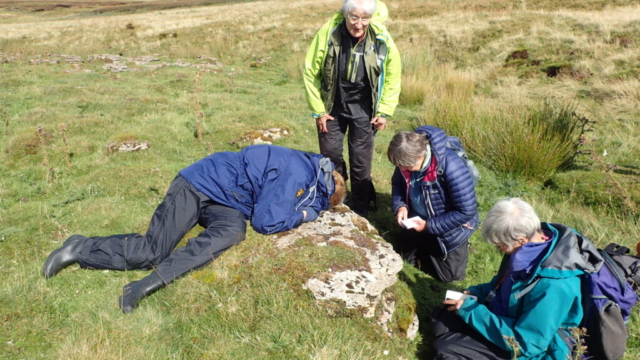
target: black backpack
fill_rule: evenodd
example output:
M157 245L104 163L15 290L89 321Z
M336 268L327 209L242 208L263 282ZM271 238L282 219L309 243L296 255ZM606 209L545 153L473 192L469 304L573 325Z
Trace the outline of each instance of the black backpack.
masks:
M624 273L626 280L637 293L640 282L640 257L631 255L629 248L613 243L611 243L604 248L605 252L614 260Z

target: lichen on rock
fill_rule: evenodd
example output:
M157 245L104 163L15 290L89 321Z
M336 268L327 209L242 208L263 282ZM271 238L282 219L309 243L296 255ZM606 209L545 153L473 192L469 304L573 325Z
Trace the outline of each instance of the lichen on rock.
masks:
M319 276L307 280L302 287L312 293L317 300L341 301L347 309L360 309L366 318L376 317L376 321L388 335L392 334L389 324L392 320L395 307L393 296L385 295L383 300L383 293L398 281L397 274L402 270L403 264L402 258L393 250L392 246L381 238L377 230L364 218L352 212L345 206L341 206L334 211L324 211L316 221L305 223L296 229L283 234L273 235L275 246L282 249L294 246L299 241L305 241L312 246L335 246L337 242L343 247L352 249L362 254L366 264L355 269L346 269L339 271L329 269ZM412 328L418 327L416 316ZM406 336L416 337L414 331L412 335L407 331ZM384 306L378 306L382 301Z

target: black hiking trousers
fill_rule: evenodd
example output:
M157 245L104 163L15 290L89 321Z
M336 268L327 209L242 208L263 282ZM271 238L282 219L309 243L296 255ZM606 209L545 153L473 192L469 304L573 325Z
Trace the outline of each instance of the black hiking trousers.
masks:
M376 201L372 198L372 188L371 175L374 141L374 134L369 117L349 118L342 116L335 116L333 120L327 120L326 124L328 132L324 134L318 130L320 151L322 155L329 158L335 165L335 170L341 174L345 181L351 178L351 191L350 206L353 211L362 216L367 216L370 201ZM343 155L343 149L344 137L348 130L349 173Z
M466 241L456 249L443 255L436 235L418 232L414 229L403 229L398 239L399 251L403 259L413 265L442 282L446 283L463 280L466 274L466 270L468 262L469 243ZM409 217L415 216L411 212Z
M147 232L143 235L136 233L87 238L81 250L79 264L82 268L124 270L155 270L163 280L167 284L188 272L205 266L231 247L245 238L247 217L239 211L215 202L188 183L182 176L178 175L171 184L162 202L154 212ZM197 223L205 229L197 236L188 240L187 245L175 249L179 242Z
M494 344L472 328L467 324L453 311L448 311L443 307L435 307L432 313L432 326L434 338L433 343L434 360L509 360L513 358L510 352L503 349Z

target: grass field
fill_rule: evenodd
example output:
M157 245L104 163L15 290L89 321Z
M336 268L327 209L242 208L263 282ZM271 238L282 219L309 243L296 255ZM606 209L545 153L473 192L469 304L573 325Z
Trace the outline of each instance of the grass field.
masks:
M429 355L428 315L448 288L407 264L394 291L407 312L415 310L423 323L416 341L386 336L374 322L336 304L318 305L302 287L305 264L327 254L279 252L266 237L250 231L245 241L202 270L189 274L141 303L132 315L123 315L116 304L123 285L145 276L145 272L82 271L74 265L47 282L41 275L42 263L70 234L98 235L144 231L151 215L178 170L215 151L236 150L249 144L246 138L259 129L282 128L289 134L274 143L311 152L318 152L314 124L307 109L302 82L302 60L313 35L340 5L339 0L263 1L60 1L6 1L0 3L0 243L4 260L0 262L0 358L15 359L422 359ZM630 0L509 1L505 0L387 0L390 16L387 25L403 57L403 94L395 115L376 139L373 174L380 209L369 218L391 244L398 231L389 209L391 165L386 158L386 148L394 132L433 123L462 138L482 175L477 192L482 216L502 196L520 196L533 203L543 220L564 223L581 231L601 247L612 241L634 248L639 241L640 161L640 6ZM546 100L557 109L570 109L589 122L572 165L559 169L545 161L534 171L531 164L547 153L545 142L516 142L516 134ZM491 279L501 255L474 234L467 279L451 286L459 289ZM640 358L640 317L636 307L630 323L627 360ZM130 152L113 151L119 144L149 143L149 149ZM494 154L508 151L523 161L501 165Z

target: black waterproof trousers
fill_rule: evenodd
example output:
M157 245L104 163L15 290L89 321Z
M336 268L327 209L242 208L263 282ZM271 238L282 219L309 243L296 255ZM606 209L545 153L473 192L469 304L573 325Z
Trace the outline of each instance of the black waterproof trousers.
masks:
M166 284L192 270L200 268L211 262L226 250L244 239L246 232L246 216L239 211L215 202L189 184L182 176L178 175L171 184L164 199L155 211L146 234L142 235L137 233L88 238L81 251L79 263L82 268L124 270L142 269L147 270L155 269ZM196 237L189 239L184 247L175 248L180 241L197 223L205 229Z
M434 337L433 349L434 353L434 360L509 360L513 358L510 352L500 348L487 339L464 322L455 312L451 312L442 307L436 307L432 314L432 322Z
M327 120L327 133L318 132L321 155L329 158L335 165L335 169L344 177L345 181L351 178L351 209L362 217L367 215L370 201L376 201L371 198L372 192L371 174L374 140L373 131L370 118L364 117L354 119L335 115L334 120ZM343 148L344 138L348 130L349 174L343 155Z
M446 283L463 280L466 274L466 269L468 261L468 241L464 243L454 250L447 253L443 254L437 239L436 235L429 234L422 232L418 232L413 229L403 229L398 239L398 244L400 249L400 253L403 259L439 280Z

